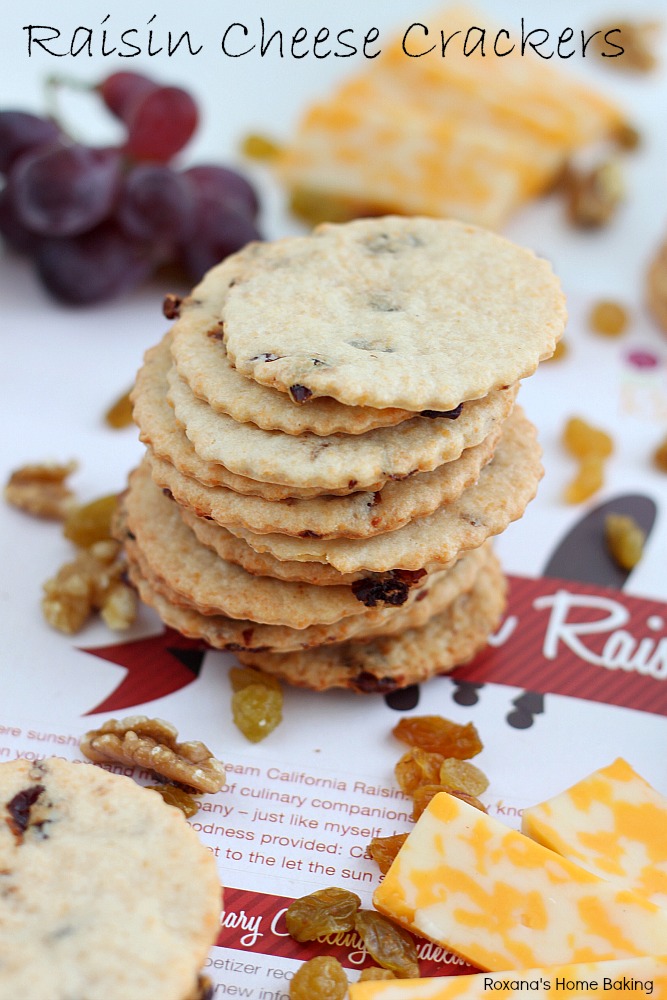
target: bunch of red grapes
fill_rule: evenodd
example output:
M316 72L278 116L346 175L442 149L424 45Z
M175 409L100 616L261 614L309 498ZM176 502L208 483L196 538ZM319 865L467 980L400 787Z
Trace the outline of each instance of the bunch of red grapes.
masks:
M59 300L71 304L93 304L131 290L164 265L178 265L188 283L196 283L210 267L260 235L256 227L259 205L253 186L237 172L218 165L201 165L178 170L172 162L194 133L198 123L198 108L191 95L181 88L161 85L139 73L118 71L94 88L110 112L125 125L125 141L121 146L94 148L72 141L53 120L20 111L0 111L0 171L6 182L0 193L0 232L6 243L19 252L31 255L44 286Z

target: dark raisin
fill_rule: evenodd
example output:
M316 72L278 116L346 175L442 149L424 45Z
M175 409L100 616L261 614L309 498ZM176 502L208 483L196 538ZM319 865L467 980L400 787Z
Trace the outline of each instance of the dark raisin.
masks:
M389 694L396 690L398 683L394 678L388 677L378 677L366 671L363 671L351 680L351 685L353 689L361 693L378 694Z
M358 484L358 480L354 479L352 479L348 481L348 489L352 489Z
M440 418L455 419L459 417L462 411L463 404L462 403L453 409L445 411L427 409L420 412L420 415L431 419Z
M281 356L276 355L272 353L261 353L261 354L254 356L249 359L251 362L254 361L270 362L274 361L279 360Z
M28 826L30 821L30 810L44 790L44 785L34 785L19 792L11 799L6 808L10 818L7 822L15 836L21 838Z
M171 500L175 499L172 492L169 488L165 487L163 488L162 489L162 493Z
M290 386L288 391L290 397L294 403L304 403L312 397L312 391L304 385L296 384Z
M405 582L394 579L382 580L362 579L352 583L351 588L355 597L368 608L376 607L379 602L393 606L401 606L408 597L409 587Z
M212 339L219 341L224 340L224 324L221 322L207 332L207 336Z
M308 529L300 532L298 537L307 538L319 538L322 536Z
M162 307L163 315L168 319L175 319L179 317L182 303L182 297L170 293L165 296Z

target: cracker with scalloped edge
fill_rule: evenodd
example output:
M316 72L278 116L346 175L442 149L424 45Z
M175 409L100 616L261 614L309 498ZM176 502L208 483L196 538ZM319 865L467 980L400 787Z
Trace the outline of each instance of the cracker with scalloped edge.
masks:
M412 570L440 562L448 562L461 552L479 545L487 538L500 533L523 514L527 505L534 496L543 473L535 428L518 406L505 423L505 429L491 461L481 472L478 482L466 490L456 502L442 506L429 516L415 520L395 531L360 539L321 539L299 538L273 533L260 535L231 525L229 530L259 552L268 552L277 559L326 563L343 573L359 571L383 572L390 568Z
M492 232L455 221L416 217L386 216L339 225L323 224L308 235L248 246L239 253L243 260L220 315L229 360L243 374L293 395L330 396L348 405L446 411L527 377L553 352L566 324L564 297L549 262Z
M314 398L307 407L296 403L286 394L277 392L241 375L230 363L226 352L220 319L229 285L235 281L239 262L233 255L209 271L190 296L183 301L178 320L171 329L171 351L176 369L195 395L204 400L214 411L224 413L240 423L251 423L265 430L276 430L295 435L307 432L325 436L337 433L360 434L376 427L394 425L414 415L411 411L396 408L374 409L367 407L349 407L330 397Z
M502 432L502 422L498 421L481 443L464 451L458 460L441 465L432 471L418 474L406 479L387 482L378 492L361 491L342 497L327 496L304 499L289 498L281 501L268 501L259 497L240 495L227 488L204 486L196 480L183 476L173 465L153 455L149 455L152 477L160 487L167 488L181 506L192 509L200 516L212 519L222 526L235 524L260 534L273 532L300 537L367 537L396 529L416 518L426 516L442 505L450 503L459 498L465 489L477 481L482 468L492 459L494 449Z
M264 652L256 653L238 652L238 658L243 664L260 669L294 685L320 690L338 687L365 693L387 693L450 671L470 659L485 646L489 636L499 623L506 602L506 582L495 556L479 572L471 589L462 593L441 612L432 616L421 626L406 628L392 635L367 639L355 638L340 644L282 654Z
M323 492L346 487L351 481L364 490L370 484L430 471L443 463L456 461L464 450L481 443L510 412L518 389L516 384L493 391L487 396L464 403L456 419L432 419L419 415L392 427L375 428L362 435L332 435L325 437L306 433L296 436L261 429L250 424L239 424L227 415L215 412L193 393L173 368L168 375L169 389L168 396L178 420L198 455L207 461L220 463L233 472L258 480L300 488L316 488Z
M267 500L280 500L293 496L302 498L320 495L325 491L318 489L302 489L265 482L235 474L220 463L206 461L198 455L175 418L173 410L168 401L166 376L173 364L169 351L170 333L163 340L146 352L131 395L134 419L139 428L141 441L155 454L174 465L183 475L197 480L208 486L224 486L241 494L263 497ZM339 490L328 490L325 492L346 494L355 490L358 484L350 480ZM371 488L380 488L383 483L377 482Z
M422 623L442 610L466 589L472 586L473 580L489 556L483 547L467 554L446 570L429 575L417 590L414 601L397 608L389 607L382 609L378 615L362 614L348 617L330 625L314 625L301 629L258 623L251 620L232 619L222 615L204 615L195 607L183 602L166 581L155 574L145 561L135 542L128 540L126 544L129 576L143 602L154 609L165 624L189 637L201 639L214 648L250 652L281 652L307 649L345 641L352 637L398 634L413 623Z

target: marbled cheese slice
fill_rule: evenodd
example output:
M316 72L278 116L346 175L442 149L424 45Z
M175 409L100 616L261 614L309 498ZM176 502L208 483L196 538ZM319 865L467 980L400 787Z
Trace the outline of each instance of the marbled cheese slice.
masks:
M659 905L667 907L667 799L640 777L624 759L618 758L612 764L595 772L562 793L525 811L522 820L522 830L528 836L601 877L645 895Z
M667 1000L667 957L643 957L581 964L572 964L530 969L519 973L502 972L411 980L374 981L352 984L349 989L350 1000L475 1000L498 993L502 996L565 996L578 998L591 997L627 995L651 996L653 1000Z
M499 51L515 49L502 58L493 54L493 42L499 30L486 16L464 6L443 9L428 16L428 38L417 23L405 38L407 23L360 72L348 77L328 96L307 108L294 136L274 162L277 172L295 196L296 203L312 221L337 220L367 214L406 214L451 217L497 229L520 204L548 188L573 151L610 136L623 122L623 113L613 102L543 58L527 48L521 53L516 33L510 42L501 34ZM467 30L475 25L485 29L485 56L468 50L480 37L480 30L473 28L466 55L463 45ZM447 37L458 32L441 57L440 31ZM417 55L433 46L433 51L421 57Z
M642 896L609 883L447 793L437 794L420 818L373 897L378 910L410 930L454 951L478 968L495 971L663 954L667 944L667 912Z

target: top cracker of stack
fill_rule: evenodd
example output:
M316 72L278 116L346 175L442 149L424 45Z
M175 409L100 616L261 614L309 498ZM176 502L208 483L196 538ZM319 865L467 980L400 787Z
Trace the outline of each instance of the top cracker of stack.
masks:
M341 686L360 691L388 691L448 670L474 655L496 625L504 607L505 582L486 541L521 516L542 474L534 429L514 403L519 382L553 351L566 321L563 298L549 263L487 231L453 221L389 217L320 227L309 236L250 245L211 271L180 307L180 316L163 342L148 352L134 391L135 418L147 447L146 459L132 475L123 508L123 531L131 576L143 596L169 625L216 647L235 650L242 661L312 689Z
M550 188L573 153L581 147L615 135L624 122L618 107L553 65L557 59L546 62L518 37L501 31L497 53L492 45L499 32L484 15L465 7L446 8L414 27L404 42L405 29L359 73L344 80L329 96L309 106L294 135L275 160L275 171L291 195L294 210L313 223L390 213L451 217L498 229L517 207ZM443 57L439 32L448 40Z

